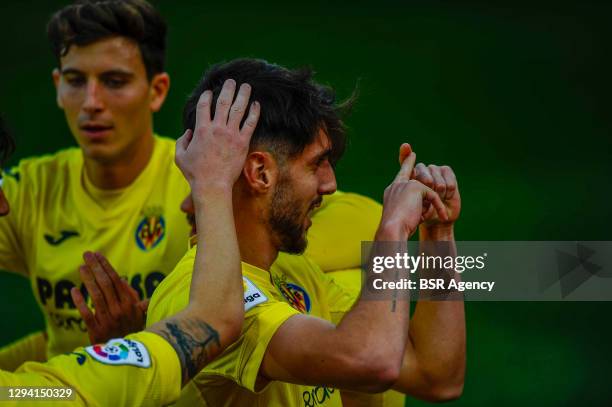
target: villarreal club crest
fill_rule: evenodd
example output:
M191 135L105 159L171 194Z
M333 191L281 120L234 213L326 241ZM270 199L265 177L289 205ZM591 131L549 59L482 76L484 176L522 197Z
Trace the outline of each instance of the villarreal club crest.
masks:
M161 207L153 207L143 210L143 215L137 227L135 235L136 242L139 248L144 251L149 251L156 247L161 242L165 236L166 229L165 220L163 216L163 211Z
M286 275L281 277L273 276L273 282L283 296L292 307L302 313L309 313L311 309L311 302L308 293L300 286L296 284L287 282L286 279Z

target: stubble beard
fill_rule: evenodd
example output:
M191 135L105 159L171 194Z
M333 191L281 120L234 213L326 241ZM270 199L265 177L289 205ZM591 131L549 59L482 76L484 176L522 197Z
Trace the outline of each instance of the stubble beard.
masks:
M268 222L272 231L276 236L280 244L279 250L285 252L292 254L300 254L304 252L307 246L306 231L303 222L303 217L300 210L301 206L299 202L294 198L295 194L290 180L284 176L279 181L272 197Z

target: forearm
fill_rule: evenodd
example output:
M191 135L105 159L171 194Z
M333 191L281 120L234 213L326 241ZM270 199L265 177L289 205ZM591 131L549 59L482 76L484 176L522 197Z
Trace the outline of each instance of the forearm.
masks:
M182 379L182 386L186 384L209 362L219 354L234 340L231 333L226 330L226 325L203 319L199 310L195 310L189 307L174 316L165 319L151 326L146 330L161 335L174 349L181 365Z
M201 310L203 318L208 321L214 320L233 326L236 330L236 336L240 332L244 315L242 273L239 247L236 233L232 202L232 192L231 187L225 188L219 188L205 193L193 192L196 215L196 219L198 234L197 252L195 261L190 293L190 307ZM223 308L218 306L224 304Z
M398 375L407 338L410 311L409 290L393 290L389 289L379 292L375 292L370 288L371 281L369 278L356 304L351 311L347 313L336 329L341 339L339 348L359 356L365 364L375 366L392 377ZM381 228L377 233L372 255L394 255L399 251L405 250L407 236ZM394 282L409 278L409 271L405 269L389 270L375 277L387 281Z
M394 388L408 393L414 396L429 399L443 399L454 398L454 394L461 394L465 371L465 357L466 339L464 305L461 299L454 300L418 301L409 327L409 342L406 348L403 371ZM457 256L457 251L452 226L444 228L420 228L421 253L431 256ZM460 280L460 273L452 271L446 279ZM422 243L424 242L446 242L441 244ZM405 366L416 363L416 366Z
M44 331L38 331L21 338L14 342L5 346L0 349L0 369L7 371L15 371L23 362L30 361L45 362L47 358L46 355L46 339Z

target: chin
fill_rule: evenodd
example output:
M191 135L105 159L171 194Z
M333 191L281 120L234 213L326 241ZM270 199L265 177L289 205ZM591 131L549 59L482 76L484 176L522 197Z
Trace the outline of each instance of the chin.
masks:
M116 151L109 145L93 144L89 143L81 145L81 148L85 157L100 163L112 163L116 161L118 155Z

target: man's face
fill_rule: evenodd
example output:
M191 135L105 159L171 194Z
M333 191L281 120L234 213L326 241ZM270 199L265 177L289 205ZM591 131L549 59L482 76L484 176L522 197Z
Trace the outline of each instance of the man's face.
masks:
M278 242L278 249L285 252L298 254L303 252L307 247L306 232L312 223L310 219L314 211L321 203L323 195L330 194L336 191L336 181L334 171L329 161L331 146L328 138L322 130L313 143L306 147L302 154L295 158L290 160L279 169L279 177L271 198L268 222L274 235Z
M330 144L325 132L321 132L312 144L307 147L300 156L289 161L280 170L279 179L272 193L268 221L279 250L291 253L302 253L307 246L306 233L312 223L310 219L314 211L321 203L323 195L332 194L337 189L334 171L329 162ZM194 206L191 194L184 199L181 205L181 210L187 214L188 221L192 227L190 237L197 233L196 227Z
M158 74L149 82L139 48L135 42L123 37L113 37L84 46L71 46L68 53L61 60L61 68L54 70L53 76L57 91L57 103L64 111L69 128L86 156L98 161L111 163L125 156L138 147L139 142L152 133L152 112L160 109L167 91L167 74ZM166 86L159 86L160 75Z

